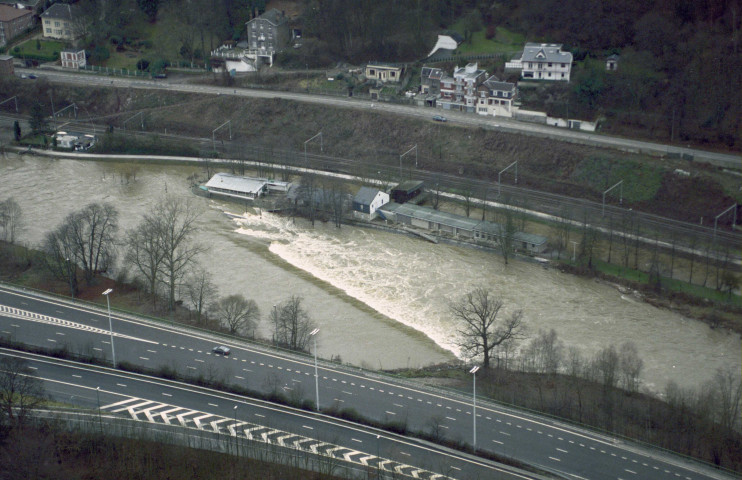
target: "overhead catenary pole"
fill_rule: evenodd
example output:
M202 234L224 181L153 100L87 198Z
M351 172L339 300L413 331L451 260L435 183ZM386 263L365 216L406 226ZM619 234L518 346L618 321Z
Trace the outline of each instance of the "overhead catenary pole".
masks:
M18 103L17 96L14 96L12 97L1 102L0 101L0 105L1 105L12 100L15 100L15 109L17 114L19 111L18 107Z
M620 191L619 204L622 204L622 188L623 180L622 180L617 183L603 192L602 197L602 216L605 216L605 202L606 194L610 192L612 190L617 187L620 187Z
M517 184L518 178L517 165L518 161L515 161L509 165L498 173L498 198L500 197L501 193L501 177L502 173L503 173L512 167L515 166L515 182L513 183Z
M736 227L737 217L737 210L738 204L735 204L730 207L726 209L715 217L714 221L713 240L715 242L718 220L719 218L729 212L730 210L733 211L733 218L732 227L733 231Z
M415 152L415 167L416 169L418 165L418 161L417 156L418 155L417 144L402 154L400 156L399 160L400 176L401 179L402 175L402 158L406 155L414 150Z
M216 128L212 131L212 139L213 149L214 153L216 151L215 140L215 133L220 129L228 125L229 127L229 140L232 140L231 124L231 120L229 120L224 123Z
M304 142L304 167L306 168L308 167L307 148L307 144L312 141L318 137L319 137L320 141L321 154L322 152L323 154L323 136L321 131L315 135Z

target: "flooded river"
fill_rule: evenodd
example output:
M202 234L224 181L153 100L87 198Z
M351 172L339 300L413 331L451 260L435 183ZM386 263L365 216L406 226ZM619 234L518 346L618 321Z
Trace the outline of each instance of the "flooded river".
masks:
M240 293L256 300L266 316L272 307L292 295L303 296L307 310L321 329L318 345L322 357L339 356L343 361L368 368L392 368L427 365L453 359L459 352L455 343L455 326L448 311L448 303L477 286L486 286L504 300L506 312L521 308L530 333L553 327L567 346L578 346L586 356L611 343L634 342L645 363L642 379L646 387L659 392L670 379L683 386L697 386L711 377L717 368L729 366L740 372L740 336L709 329L706 325L651 306L606 285L544 269L532 263L513 261L506 267L499 256L479 250L442 244L436 245L405 236L367 228L336 228L329 224L312 225L269 214L246 214L242 219L230 219L224 212L244 215L240 206L194 196L189 191L186 177L196 170L186 167L140 167L134 180L127 184L114 164L79 161L11 157L0 160L0 200L12 196L21 204L25 226L22 239L34 245L69 212L92 201L109 201L119 208L121 229L130 229L162 194L174 194L190 200L201 212L197 241L210 247L200 261L213 274L221 295ZM260 333L270 335L266 325L261 325Z

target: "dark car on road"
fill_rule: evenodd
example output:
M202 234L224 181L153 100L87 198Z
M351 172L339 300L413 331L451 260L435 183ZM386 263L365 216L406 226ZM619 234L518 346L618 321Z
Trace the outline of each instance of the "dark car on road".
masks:
M447 121L447 118L443 116L437 115L436 115L432 117L434 121L445 122Z
M230 350L228 347L224 346L217 346L212 349L213 353L217 355L229 356L230 354Z

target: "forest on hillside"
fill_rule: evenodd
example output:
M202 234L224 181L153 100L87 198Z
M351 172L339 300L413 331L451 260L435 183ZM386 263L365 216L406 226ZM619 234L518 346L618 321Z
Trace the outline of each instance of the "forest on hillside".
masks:
M358 63L371 60L398 62L422 60L435 42L436 34L457 26L467 41L473 32L484 30L491 32L499 25L524 35L527 41L561 43L574 54L576 64L573 80L561 97L545 108L562 109L585 118L605 117L615 123L647 131L654 137L677 142L690 142L739 149L742 144L742 54L741 47L742 3L736 0L558 0L358 0L351 9L344 0L305 0L303 21L306 34L319 42L316 51L332 55L334 59ZM620 54L619 70L614 73L605 72L604 58L612 53Z
M208 53L223 43L246 39L245 22L272 7L286 11L291 27L302 31L302 47L288 52L304 68L326 68L341 63L360 65L368 61L423 62L440 32L457 31L469 43L474 33L485 32L487 40L495 37L496 28L504 28L531 42L560 43L574 55L572 81L567 85L550 85L547 92L534 94L536 104L528 103L525 107L543 109L552 115L588 119L602 119L603 132L647 137L662 141L737 150L742 149L742 1L733 0L484 0L200 0L78 0L86 12L87 46L94 64L102 64L108 57L108 51L136 48L148 50L147 64L160 63L163 67L175 57L208 66ZM606 55L620 54L619 71L607 73L604 67ZM500 73L507 57L503 54L495 71Z

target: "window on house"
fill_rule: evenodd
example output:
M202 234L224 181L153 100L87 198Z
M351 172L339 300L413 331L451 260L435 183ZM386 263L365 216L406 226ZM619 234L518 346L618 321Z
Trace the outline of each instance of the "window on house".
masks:
M548 67L552 67L552 63L548 63Z
M45 19L44 22L47 26L48 25L51 23L49 19Z
M60 27L60 22L56 21L54 23L55 28L56 27Z

